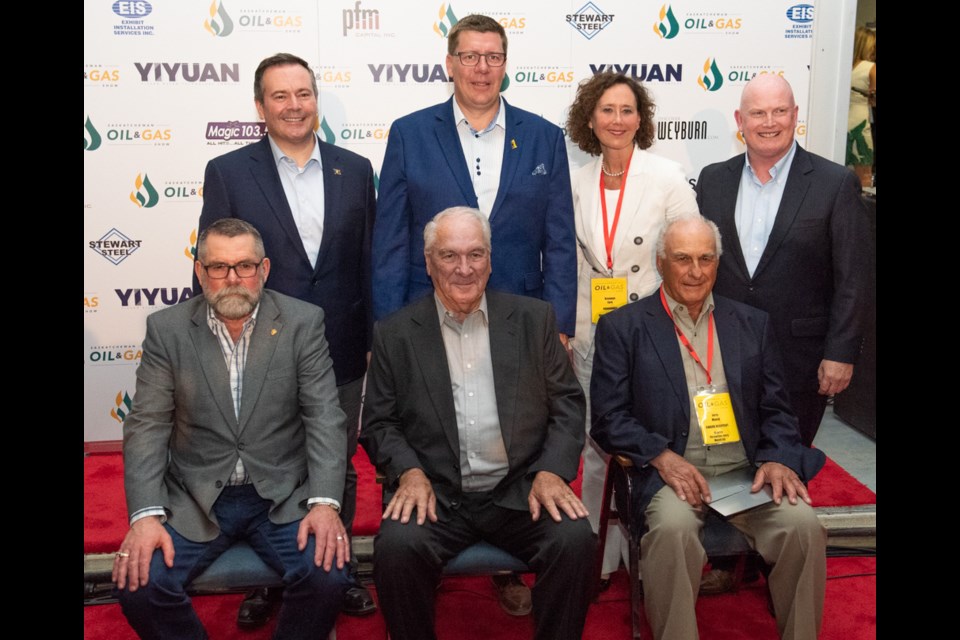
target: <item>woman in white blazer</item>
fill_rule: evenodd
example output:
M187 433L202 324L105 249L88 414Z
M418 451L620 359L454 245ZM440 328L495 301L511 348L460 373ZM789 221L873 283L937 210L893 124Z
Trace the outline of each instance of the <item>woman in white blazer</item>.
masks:
M655 291L661 280L655 265L655 240L666 220L687 213L699 213L694 192L687 182L681 164L645 151L655 142L654 104L649 93L638 81L623 75L608 72L599 74L581 84L567 121L568 135L581 149L597 158L574 173L572 182L579 261L576 334L571 344L576 372L587 396L587 432L590 427L590 382L594 352L594 336L597 316L618 306L641 299ZM590 513L590 521L595 532L598 528L605 469L603 460L589 444L584 448L583 501ZM627 559L627 543L616 526L608 529L602 573L606 585L611 572L617 571L621 557ZM594 303L594 288L619 291L619 296Z

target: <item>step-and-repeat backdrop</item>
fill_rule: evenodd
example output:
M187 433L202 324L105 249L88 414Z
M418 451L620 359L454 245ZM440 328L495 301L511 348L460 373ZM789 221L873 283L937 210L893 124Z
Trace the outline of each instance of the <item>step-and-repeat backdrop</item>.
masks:
M509 101L562 126L579 82L602 70L615 70L642 80L657 100L657 141L652 151L682 162L693 185L702 166L744 151L733 117L743 85L756 74L779 73L792 83L801 110L796 136L804 143L814 11L813 0L678 0L671 2L643 0L451 0L88 0L84 8L84 441L117 440L131 403L147 314L192 297L191 278L197 222L202 203L204 166L209 159L257 140L264 132L253 103L253 72L261 59L279 51L295 53L311 63L319 86L319 136L369 158L379 173L389 128L397 117L449 98L453 88L445 70L446 33L458 19L471 13L485 13L501 22L510 38L504 96ZM568 144L572 169L585 163L589 157Z

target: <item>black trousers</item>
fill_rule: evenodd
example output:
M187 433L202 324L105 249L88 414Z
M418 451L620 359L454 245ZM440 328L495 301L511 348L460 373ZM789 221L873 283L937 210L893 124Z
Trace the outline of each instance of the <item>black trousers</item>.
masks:
M800 391L790 390L791 404L798 418L801 440L805 446L811 446L821 424L827 402L827 396L818 394L816 390L812 391Z
M565 516L558 524L543 510L538 521L533 523L529 512L506 509L494 504L488 492L464 493L460 505L446 521L416 525L415 513L408 524L390 520L383 521L375 541L374 576L382 610L392 640L435 640L434 623L435 590L445 563L471 544L484 540L503 549L527 563L537 576L532 595L537 640L573 640L581 638L591 594L590 583L595 555L596 537L586 519L571 520Z

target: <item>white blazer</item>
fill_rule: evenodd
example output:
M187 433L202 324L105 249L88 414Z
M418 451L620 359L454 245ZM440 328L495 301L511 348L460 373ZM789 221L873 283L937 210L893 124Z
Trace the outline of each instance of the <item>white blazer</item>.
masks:
M657 236L666 220L688 213L699 213L694 191L687 181L681 164L642 150L636 147L631 162L618 227L613 242L613 277L627 277L628 301L636 301L652 293L661 280L655 266L655 247ZM606 266L606 250L596 230L600 219L599 181L602 159L598 158L579 169L571 176L578 250L578 292L576 334L571 346L583 357L587 358L593 339L594 328L591 321L591 278L609 276ZM608 199L607 210L611 225L617 201Z

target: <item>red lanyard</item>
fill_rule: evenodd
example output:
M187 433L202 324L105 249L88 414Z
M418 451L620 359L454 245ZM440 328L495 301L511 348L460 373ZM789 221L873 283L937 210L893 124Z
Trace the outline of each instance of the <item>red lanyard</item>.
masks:
M707 384L712 384L712 377L710 371L712 367L713 353L713 333L714 329L711 309L708 318L708 335L707 364L705 367L693 347L676 322L670 310L661 283L660 292L660 296L662 304L667 314L674 323L675 330L681 342L688 351L695 362L701 366L706 374Z
M601 168L599 184L599 194L602 210L603 227L605 247L607 256L607 268L612 270L613 265L612 254L613 242L616 232L621 212L623 197L633 151L628 159L622 177L612 228L608 228L608 218L605 193L603 167L601 158Z

